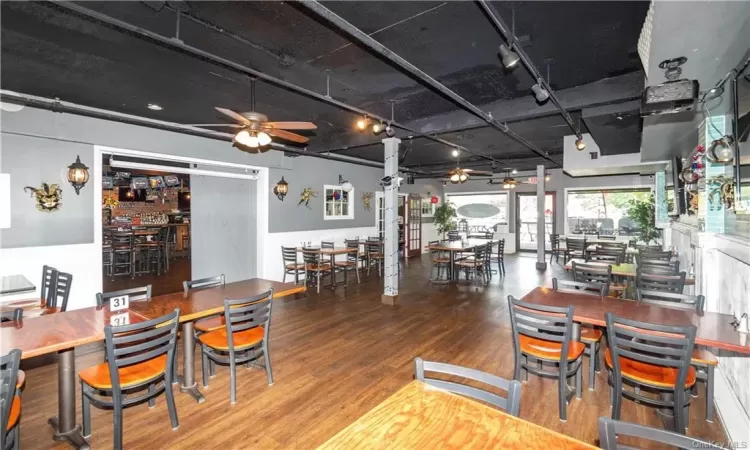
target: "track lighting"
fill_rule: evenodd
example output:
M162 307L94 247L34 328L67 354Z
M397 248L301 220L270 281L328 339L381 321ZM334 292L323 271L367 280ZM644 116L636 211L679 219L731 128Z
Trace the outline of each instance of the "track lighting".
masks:
M512 169L511 174L515 175L519 172L518 171L517 169Z
M505 44L501 44L499 47L499 51L501 58L503 64L506 69L511 69L515 67L518 63L520 59L518 55L513 51Z
M584 150L586 146L585 143L582 138L580 138L576 139L575 144L576 148L580 151Z
M384 127L382 123L380 123L376 122L372 127L372 132L377 135L378 134L379 134L383 131Z
M534 84L531 88L534 94L536 99L539 103L543 103L547 100L548 100L550 96L549 92L545 89L539 84Z
M366 129L369 121L367 117L366 116L361 119L359 119L356 123L356 128L360 131L362 131Z
M459 155L459 151L456 149L455 148L452 152L452 156L454 157L458 157Z

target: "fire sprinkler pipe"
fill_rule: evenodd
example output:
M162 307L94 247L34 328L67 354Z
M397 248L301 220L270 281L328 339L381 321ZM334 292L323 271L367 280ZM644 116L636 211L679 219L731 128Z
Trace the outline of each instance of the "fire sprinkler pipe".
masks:
M437 92L454 102L458 106L480 118L515 141L537 154L557 167L559 163L549 157L546 153L539 149L535 145L513 131L506 125L494 119L491 115L485 112L443 84L433 78L344 19L315 0L303 0L298 3L305 7L318 16L324 19L346 34L355 39L370 49L393 63L413 76L417 78Z
M52 0L50 2L58 7L76 14L102 23L138 37L201 59L215 64L236 72L243 73L281 87L288 90L343 109L361 116L365 116L386 123L390 121L392 126L399 128L413 135L425 138L491 161L502 163L502 161L482 153L451 142L433 135L421 132L404 125L335 99L329 96L318 93L235 62L192 46L185 44L182 40L166 37L134 25L106 15L77 4L64 1ZM316 152L304 152L308 156Z
M549 99L556 107L577 138L582 139L580 129L575 124L572 118L568 112L562 105L546 79L541 74L518 42L516 37L500 16L496 13L491 5L485 0L478 0L478 2L493 24L508 43L513 51L518 55L520 60L530 73L533 79L545 89L549 94Z

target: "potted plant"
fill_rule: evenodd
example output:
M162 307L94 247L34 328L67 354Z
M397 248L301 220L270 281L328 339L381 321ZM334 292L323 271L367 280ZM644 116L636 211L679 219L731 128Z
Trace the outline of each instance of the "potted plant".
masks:
M639 240L648 245L652 241L656 242L661 237L660 232L655 226L655 199L652 193L647 199L633 199L629 200L627 212L627 216L631 218L637 225L640 230Z
M447 232L456 228L455 220L457 217L457 213L455 207L449 202L445 202L435 207L433 218L437 231L444 239Z

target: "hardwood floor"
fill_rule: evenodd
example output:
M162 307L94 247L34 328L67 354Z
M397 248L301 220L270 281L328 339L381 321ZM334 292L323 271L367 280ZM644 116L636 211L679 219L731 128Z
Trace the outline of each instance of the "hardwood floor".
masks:
M176 398L180 427L172 432L164 397L158 398L156 407L150 410L145 403L124 410L124 449L180 448L293 448L306 449L318 446L413 379L413 360L416 356L468 366L506 377L512 377L513 361L506 298L508 294L519 297L541 283L549 285L552 277L562 274L561 265L554 264L542 275L534 269L534 257L507 257L505 279L495 276L489 286L477 289L468 285L433 285L426 278L430 260L412 260L402 271L399 305L391 307L381 304L382 284L374 272L359 285L350 278L350 285L297 298L289 297L274 302L270 347L275 384L268 387L263 369L238 368L238 403L229 405L228 368L219 367L208 389L201 389L207 401L199 405L177 389ZM573 400L568 408L569 420L563 424L558 417L555 381L532 376L522 389L521 418L596 445L596 418L610 415L605 372L597 376L595 393L584 388L582 400ZM22 449L69 448L64 444L54 442L47 418L57 414L57 375L55 363L28 369L21 426ZM698 398L692 401L689 435L720 442L727 441L719 423L705 422L703 383ZM112 412L92 409L92 448L112 448ZM660 427L660 422L653 410L624 399L622 419ZM77 370L102 362L100 351L77 357ZM198 352L196 376L200 383L200 360ZM35 365L32 359L23 366ZM77 409L80 423L80 400Z

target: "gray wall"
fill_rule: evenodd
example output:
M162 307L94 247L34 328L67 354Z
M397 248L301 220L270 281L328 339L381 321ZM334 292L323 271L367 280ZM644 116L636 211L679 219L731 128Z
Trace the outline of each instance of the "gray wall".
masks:
M90 167L93 176L93 148L89 145L14 135L4 134L0 137L0 172L10 173L11 183L11 228L0 230L0 248L11 248L92 243L94 242L93 217L93 189L90 183L83 187L78 196L67 180L68 167L80 154L81 162ZM24 191L24 187L40 188L43 182L49 184L58 184L62 191L62 205L59 210L52 212L43 212L36 209L36 202L32 194Z
M565 217L564 204L565 188L588 188L614 186L627 186L650 185L654 184L653 177L636 175L619 175L595 177L580 177L576 178L565 175L561 169L548 169L551 178L546 187L547 192L555 192L555 233L564 233L564 223ZM516 193L536 192L536 185L526 184L520 184L512 191L503 190L500 185L488 185L486 180L471 180L463 184L446 184L444 193L461 192L509 192L509 231L514 234L516 226ZM515 175L521 179L525 179L529 174L522 177Z
M274 169L270 170L269 189L271 197L269 207L270 212L269 225L269 233L375 226L375 217L371 211L365 211L361 196L363 192L372 192L382 189L379 184L384 172L380 169L314 158L299 157L295 158L284 157L282 161L284 169ZM353 185L354 218L343 220L324 220L324 185L338 185L339 174ZM289 191L283 202L278 200L273 193L274 187L283 175L289 186ZM309 208L304 205L298 205L304 188L311 188L319 195L309 201ZM371 205L375 203L374 196Z
M255 191L254 186L257 181L192 175L191 180L191 263L193 279L209 277L224 273L228 282L251 278L256 275L255 264L255 256L256 252L254 226L256 219Z

